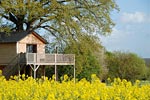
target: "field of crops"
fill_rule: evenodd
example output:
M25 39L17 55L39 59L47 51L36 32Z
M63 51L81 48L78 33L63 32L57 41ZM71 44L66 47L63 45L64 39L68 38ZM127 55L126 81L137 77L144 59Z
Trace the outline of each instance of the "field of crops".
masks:
M150 98L150 85L140 85L140 81L138 81L133 85L125 80L115 79L109 86L104 83L101 83L98 78L94 75L92 75L92 80L93 81L89 82L84 79L80 80L75 83L74 82L73 80L69 80L67 76L65 75L63 80L60 84L60 82L56 82L52 79L45 79L45 81L41 80L43 79L34 80L34 79L29 77L28 79L24 80L18 80L17 76L13 81L12 79L7 82L3 76L0 76L0 100L149 100Z

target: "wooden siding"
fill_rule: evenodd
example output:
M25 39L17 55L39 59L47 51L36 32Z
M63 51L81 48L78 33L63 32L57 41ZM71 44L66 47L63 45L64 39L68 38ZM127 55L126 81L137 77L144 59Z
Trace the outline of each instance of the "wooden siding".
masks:
M11 60L16 56L17 56L16 49L16 43L11 43L9 44L0 44L0 65L5 65L9 63L10 63Z
M20 52L25 53L26 51L26 43L24 43L18 42L18 49L17 47L18 51L17 53L22 53Z
M45 44L41 41L35 36L32 34L27 35L25 38L24 38L18 42L18 53L22 53L20 52L25 53L26 53L26 45L29 44L36 44L37 46L37 53L45 53Z
M45 44L37 44L37 53L45 53Z

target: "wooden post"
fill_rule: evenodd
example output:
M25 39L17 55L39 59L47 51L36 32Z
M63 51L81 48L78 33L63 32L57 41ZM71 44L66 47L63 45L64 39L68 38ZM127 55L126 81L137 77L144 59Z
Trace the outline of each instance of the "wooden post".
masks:
M30 66L30 76L32 76L32 68Z
M42 68L42 75L45 81L45 65L43 65Z
M76 72L75 68L75 64L74 67L74 84L76 80L76 75L75 70Z
M18 68L18 75L20 79L20 54L18 54L17 62Z
M18 63L18 74L20 80L20 65Z
M34 75L34 79L36 79L36 72L35 68L36 70L36 65L34 63L34 69L33 67Z
M76 74L75 63L75 54L74 56L74 84L76 81Z
M57 65L55 63L55 81L57 81Z
M38 54L34 53L34 69L33 67L34 75L34 79L36 79L36 74L37 68L35 63L37 63L37 55Z
M56 47L55 56L55 81L59 80L58 79L58 78L57 74L58 76L57 68L57 64L56 66L57 60L58 48L59 47Z

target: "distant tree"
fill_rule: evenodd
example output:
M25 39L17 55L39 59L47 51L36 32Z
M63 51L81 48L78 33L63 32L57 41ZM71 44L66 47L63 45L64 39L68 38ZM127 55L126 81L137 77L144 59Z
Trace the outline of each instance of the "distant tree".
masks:
M114 78L118 77L122 79L126 79L131 81L135 81L137 79L143 79L145 77L146 73L146 66L144 60L136 55L137 54L131 53L129 53L117 51L118 52L112 52L114 53L107 52L106 63L106 65L109 71L108 73L108 77L113 78Z
M143 76L143 80L149 80L150 82L150 66L146 66L146 72L144 73L146 73L144 77Z

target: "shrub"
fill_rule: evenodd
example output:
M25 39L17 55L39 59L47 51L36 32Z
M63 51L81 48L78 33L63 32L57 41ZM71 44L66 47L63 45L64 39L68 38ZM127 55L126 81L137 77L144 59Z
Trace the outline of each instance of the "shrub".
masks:
M105 62L106 60L106 66L107 66L109 70L108 75L108 77L112 78L119 77L122 79L126 79L128 80L135 81L137 79L141 79L146 78L146 66L144 60L135 54L134 53L122 52L116 51L118 52L114 52L112 53L108 52L106 53L106 57Z

